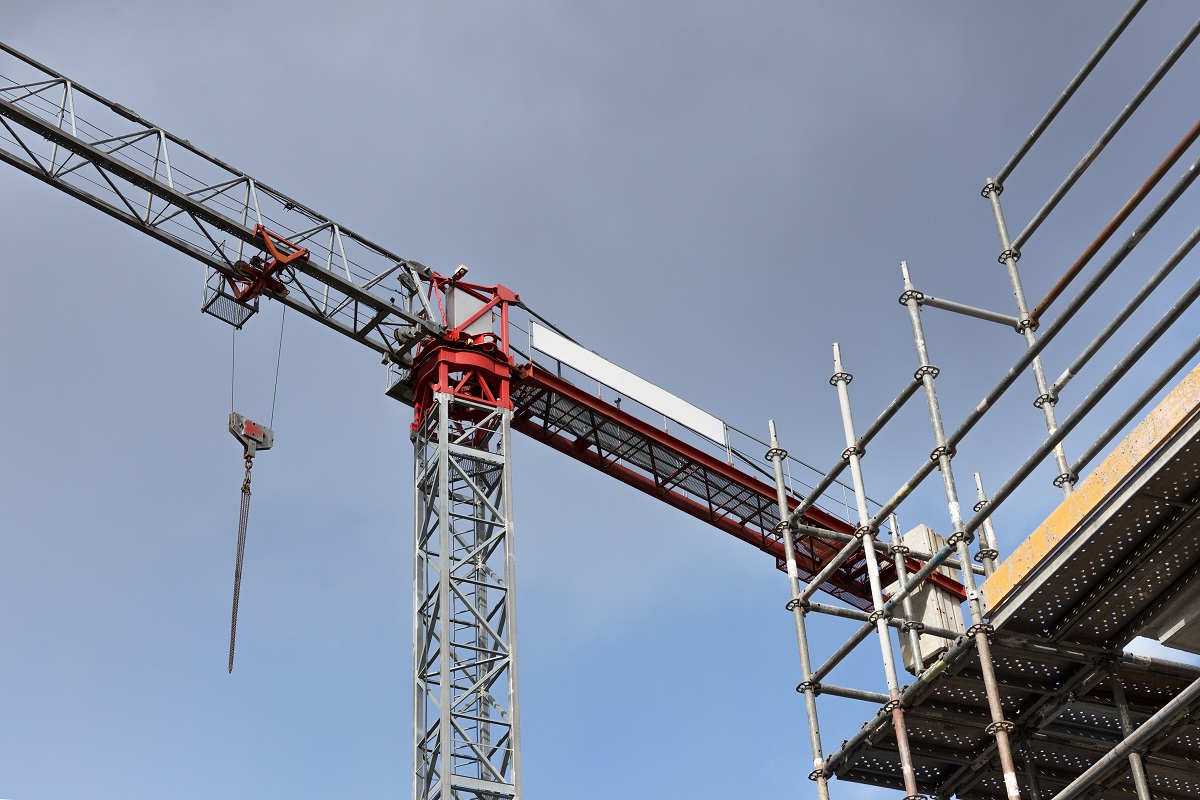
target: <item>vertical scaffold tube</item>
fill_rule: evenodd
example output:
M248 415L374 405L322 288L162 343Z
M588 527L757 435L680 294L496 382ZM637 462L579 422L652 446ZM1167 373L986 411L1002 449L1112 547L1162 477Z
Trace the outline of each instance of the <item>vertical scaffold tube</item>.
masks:
M791 598L786 605L793 615L798 648L802 681L797 688L804 696L814 768L809 777L816 780L819 800L829 800L828 777L826 773L816 705L817 685L813 678L811 660L806 629L805 603L802 599L792 529L788 523L789 511L783 468L783 460L787 453L779 445L774 420L769 422L770 438L770 449L766 455L773 464L780 518L779 528L783 538L787 573Z
M913 673L919 675L924 671L925 665L920 646L920 630L925 626L916 619L911 593L901 597L901 608L905 618L903 623L905 634L908 638L910 648L913 654ZM901 588L908 582L908 576L906 558L910 550L903 542L900 534L896 514L890 514L889 523L892 532L891 543L891 550L896 571L898 584Z
M1109 670L1113 696L1118 713L1122 736L1128 738L1134 731L1127 700L1118 667L1114 664ZM1147 775L1141 754L1136 750L1131 750L1128 758L1138 800L1152 800Z
M1017 305L1020 330L1026 342L1027 348L1033 348L1036 343L1035 330L1037 325L1030 315L1017 264L1021 254L1012 245L999 199L1003 187L990 177L981 193L990 202L1002 249L997 261L1006 266L1013 294ZM1049 435L1053 435L1058 427L1054 407L1058 399L1046 379L1040 355L1033 358L1031 365L1038 392L1033 404L1042 410ZM1077 478L1071 472L1062 442L1054 447L1054 459L1059 472L1053 483L1061 488L1065 496L1070 496Z
M985 573L985 578L990 576L995 572L999 555L997 538L990 515L982 524L982 534L976 558L982 563ZM977 489L977 502L973 509L977 513L987 506L988 499L983 486L980 474L975 471L974 478Z
M842 455L848 460L854 492L858 522L854 535L861 540L867 571L873 607L869 620L875 625L881 652L889 699L884 709L891 713L906 794L905 800L920 800L908 737L904 711L900 701L899 684L888 623L888 615L885 609L877 554L875 549L874 528L868 507L860 459L864 452L857 446L847 386L853 377L843 369L839 344L833 343L834 373L830 381L837 391L847 448Z
M935 378L940 371L930 362L921 319L918 295L912 283L907 263L901 261L904 289L901 300L908 310L919 362L916 373L924 383L931 424L936 446L930 456L942 473L945 494L953 531L946 543L956 549L961 564L970 565L969 545L971 538L965 531L961 507L951 464L953 449L947 443L935 386ZM1005 720L988 637L990 626L985 625L981 598L971 569L960 570L972 623L967 632L975 641L992 722L985 729L995 738L1008 800L1021 800L1009 734L1016 728L1012 722Z
M1023 764L1026 775L1027 786L1031 800L1043 800L1043 794L1037 769L1037 765L1032 752L1030 742L1026 739L1022 743Z

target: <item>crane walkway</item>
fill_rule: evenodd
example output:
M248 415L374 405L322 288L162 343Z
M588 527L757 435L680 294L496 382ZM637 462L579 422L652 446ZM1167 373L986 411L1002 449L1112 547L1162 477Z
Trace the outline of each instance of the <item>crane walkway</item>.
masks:
M513 389L513 428L770 554L782 570L785 559L775 487L703 451L532 363L521 368ZM861 554L835 574L826 588L832 595L860 609L870 608L870 593L866 571ZM833 556L841 545L836 540L802 535L796 539L797 563L804 579L812 578ZM816 506L806 513L806 524L845 536L853 534L853 525ZM793 495L788 501L794 509L801 501Z

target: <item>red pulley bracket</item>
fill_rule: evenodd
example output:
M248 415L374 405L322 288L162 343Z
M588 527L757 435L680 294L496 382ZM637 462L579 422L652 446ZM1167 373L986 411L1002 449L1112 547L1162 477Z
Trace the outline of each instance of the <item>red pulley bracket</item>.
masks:
M235 298L242 303L248 303L263 294L284 298L289 292L277 276L287 265L299 262L308 262L310 251L270 232L261 225L255 225L254 236L266 250L267 256L255 255L248 261L240 260L233 265L233 276L226 276Z

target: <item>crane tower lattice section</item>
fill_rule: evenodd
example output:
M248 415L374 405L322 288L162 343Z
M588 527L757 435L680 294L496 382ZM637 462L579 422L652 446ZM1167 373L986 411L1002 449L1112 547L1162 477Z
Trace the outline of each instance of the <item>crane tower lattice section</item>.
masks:
M416 502L414 608L414 798L519 798L521 784L517 690L510 451L511 409L484 405L446 392L434 392L431 406L414 428Z

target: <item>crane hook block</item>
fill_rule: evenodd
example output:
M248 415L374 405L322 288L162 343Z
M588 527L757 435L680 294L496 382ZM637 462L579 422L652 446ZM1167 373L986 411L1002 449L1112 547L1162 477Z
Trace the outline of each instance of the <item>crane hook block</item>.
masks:
M247 456L252 458L257 450L266 450L271 449L273 442L273 431L252 421L237 413L231 413L229 417L229 430L238 441L242 443Z

